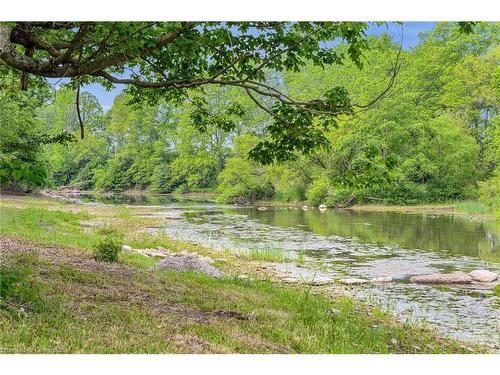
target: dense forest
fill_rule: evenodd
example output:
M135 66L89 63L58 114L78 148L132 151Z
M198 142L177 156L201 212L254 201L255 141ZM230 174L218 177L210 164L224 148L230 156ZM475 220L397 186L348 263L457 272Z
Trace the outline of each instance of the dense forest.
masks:
M127 91L117 96L111 109L105 112L96 97L84 90L79 97L85 132L84 140L79 139L81 130L75 105L75 90L62 84L55 89L41 78L32 77L30 91L19 91L18 73L0 64L0 156L2 185L27 190L34 185L50 187L72 186L83 190L112 191L143 190L156 193L217 192L221 202L244 203L260 200L306 201L311 205L339 206L351 202L417 203L461 199L481 199L487 204L500 208L500 126L497 114L499 109L500 69L499 24L479 23L472 34L459 33L457 24L440 22L433 30L421 36L421 43L415 48L401 51L399 44L387 35L369 37L369 50L365 52L363 70L353 62L323 67L311 64L300 69L278 73L269 68L265 73L267 82L300 99L309 100L332 87L345 86L352 103L367 103L383 91L396 58L400 64L394 84L386 94L371 107L340 116L326 134L329 142L310 152L296 153L287 161L263 163L247 157L269 125L269 116L238 88L212 86L204 100L214 113L221 112L221 117L207 116L198 109L196 97L175 105L165 101L150 104L136 103ZM338 45L339 54L347 47ZM224 126L226 122L237 126Z

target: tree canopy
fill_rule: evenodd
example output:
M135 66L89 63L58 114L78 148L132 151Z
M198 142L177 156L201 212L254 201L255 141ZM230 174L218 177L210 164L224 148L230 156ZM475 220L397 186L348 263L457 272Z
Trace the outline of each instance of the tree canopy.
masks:
M162 89L138 88L132 85L116 98L110 109L105 111L95 97L83 87L79 95L79 111L88 131L85 139L72 143L70 147L63 144L79 134L79 115L75 105L77 93L72 82L52 91L42 77L30 73L28 91L19 90L19 72L0 63L0 141L1 185L14 184L60 186L76 186L86 190L115 191L140 190L165 193L212 191L224 202L239 203L265 199L288 201L307 201L311 205L339 206L353 201L368 202L412 203L458 199L481 198L500 209L498 183L500 174L498 113L499 25L494 23L478 23L473 34L463 34L456 23L438 23L432 30L421 36L421 43L415 48L404 50L387 35L367 36L362 70L353 59L345 59L342 64L322 65L307 61L297 69L278 71L263 69L263 82L297 101L311 102L336 85L348 92L351 103L369 103L387 89L396 59L399 67L397 77L383 99L375 101L368 109L357 108L353 116L334 116L336 125L323 129L315 116L312 122L328 146L311 148L308 152L293 151L293 158L265 165L247 157L250 152L271 138L276 119L260 108L244 88L231 85L208 85L182 90L185 94L177 100L162 95ZM337 56L348 56L349 44L337 43L331 46ZM281 105L277 98L255 94L267 106Z
M207 86L236 87L244 91L253 102L274 120L267 125L266 136L257 143L249 155L267 165L276 160L288 160L296 157L296 152L309 153L317 146L328 143L323 131L336 124L338 116L352 113L357 104L363 107L363 103L352 103L344 87L336 85L329 87L316 97L308 100L293 98L277 84L269 83L268 72L298 71L309 63L316 66L342 65L348 58L359 67L363 64L363 54L368 47L366 32L369 23L357 22L100 22L16 22L0 24L0 59L6 65L21 72L21 88L28 89L30 75L49 78L70 78L72 87L77 89L77 104L81 85L96 82L108 88L115 84L126 84L131 103L157 103L161 100L177 103L189 101L196 106L190 119L200 127L208 120L225 130L234 129L233 115L242 113L242 108L236 103L228 103L222 112L212 112L205 95ZM399 65L394 61L388 80L389 86L393 81ZM335 47L340 43L347 45L343 51ZM81 114L78 109L77 114L82 126Z

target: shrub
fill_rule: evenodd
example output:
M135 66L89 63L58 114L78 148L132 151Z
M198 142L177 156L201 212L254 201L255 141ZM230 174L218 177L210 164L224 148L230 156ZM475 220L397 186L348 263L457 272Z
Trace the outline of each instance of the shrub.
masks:
M481 202L485 204L498 216L500 216L500 169L497 168L493 176L489 179L485 181L479 183L479 198Z
M344 206L348 202L352 195L351 190L343 187L337 186L331 186L327 178L323 177L314 182L307 191L306 195L308 203L312 206L317 206L321 204L324 204L330 207L340 206Z
M326 177L322 177L312 183L312 184L309 188L306 193L307 202L312 206L317 206L323 203L329 194L329 183Z
M98 231L98 238L94 246L94 255L96 260L108 262L116 262L118 258L118 255L121 249L122 245L123 238L116 229L110 228L103 228Z
M324 202L324 204L330 207L338 206L342 206L346 204L352 196L351 190L343 188L339 187L340 188L335 188L330 190L329 193Z

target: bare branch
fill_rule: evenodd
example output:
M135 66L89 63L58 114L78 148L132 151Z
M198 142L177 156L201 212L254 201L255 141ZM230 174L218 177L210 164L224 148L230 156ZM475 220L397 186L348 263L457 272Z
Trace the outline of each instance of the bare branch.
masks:
M395 61L390 71L390 79L388 84L386 88L378 95L368 103L363 105L353 104L353 107L361 108L362 109L366 109L370 107L383 98L389 91L393 86L400 69L401 68L400 59L403 43L403 36L402 36L398 51L396 57Z
M78 79L76 93L76 98L75 103L76 107L77 115L79 122L80 129L81 139L84 139L84 126L83 121L81 116L80 107L80 83Z

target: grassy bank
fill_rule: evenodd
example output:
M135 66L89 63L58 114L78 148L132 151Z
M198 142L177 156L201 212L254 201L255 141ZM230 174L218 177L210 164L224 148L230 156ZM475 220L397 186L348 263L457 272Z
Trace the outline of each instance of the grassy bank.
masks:
M477 201L454 201L456 202L428 204L412 205L395 205L373 204L369 204L355 205L348 208L353 210L368 211L376 211L397 212L423 214L446 215L466 215L479 218L487 218L494 217L489 207Z
M366 203L358 204L345 208L338 208L343 209L362 211L393 212L398 212L416 214L445 215L469 216L480 219L488 219L495 218L494 213L490 207L478 201L452 201L441 203L425 203L413 205L395 205L384 203ZM275 207L285 206L294 207L300 207L308 205L306 201L302 202L266 201L260 201L253 204L254 206Z
M482 350L453 340L439 338L431 331L421 326L398 323L386 312L372 308L346 297L333 297L305 286L284 286L271 281L264 273L257 271L265 266L268 257L277 258L273 250L241 256L169 239L146 230L161 225L161 219L141 216L146 208L124 208L76 205L39 198L3 196L0 209L0 286L0 352L87 353L176 353L181 352L228 353L456 353ZM155 260L140 255L121 253L118 263L102 263L94 260L91 249L96 239L96 229L104 225L110 225L125 234L124 242L136 247L162 246L177 252L184 249L217 258L215 265L230 276L220 280L191 273L175 273L150 269ZM236 276L242 273L250 274L254 279L245 281Z

